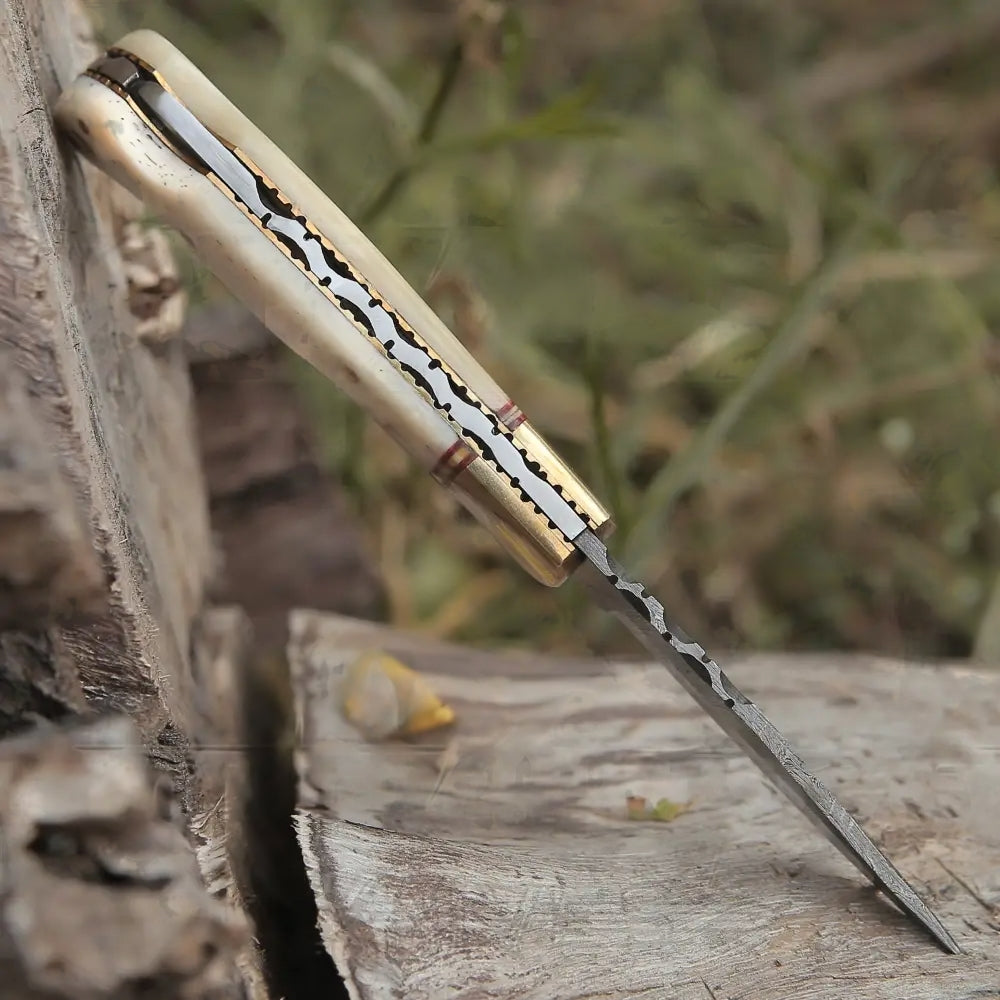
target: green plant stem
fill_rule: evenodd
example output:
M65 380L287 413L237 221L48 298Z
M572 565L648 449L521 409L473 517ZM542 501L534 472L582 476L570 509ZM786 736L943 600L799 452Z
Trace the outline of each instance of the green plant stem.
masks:
M362 225L371 225L386 211L399 195L415 173L421 160L420 151L433 140L448 102L454 91L464 59L464 45L460 42L455 42L448 51L442 64L437 86L431 100L426 108L414 140L414 147L409 159L396 168L372 199L359 213L359 220Z
M611 435L608 423L606 403L606 392L603 375L605 359L601 344L593 336L588 343L584 371L589 390L591 421L593 431L595 463L610 505L612 517L620 536L627 536L628 526L620 480L613 457Z

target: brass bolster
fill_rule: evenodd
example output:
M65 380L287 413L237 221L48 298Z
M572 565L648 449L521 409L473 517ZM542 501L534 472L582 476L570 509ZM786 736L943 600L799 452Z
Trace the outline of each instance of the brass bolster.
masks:
M514 440L544 469L549 480L561 488L565 497L574 503L592 531L603 539L609 537L615 528L610 513L529 422L525 421L517 426L513 433Z
M559 586L569 577L582 558L575 546L509 484L508 480L481 457L476 456L447 478L447 485L458 494L463 503L490 531L516 561L539 582L551 587ZM551 480L561 487L565 495L575 503L591 529L601 538L606 538L614 528L609 514L533 429L523 423L515 432L515 437L543 467Z

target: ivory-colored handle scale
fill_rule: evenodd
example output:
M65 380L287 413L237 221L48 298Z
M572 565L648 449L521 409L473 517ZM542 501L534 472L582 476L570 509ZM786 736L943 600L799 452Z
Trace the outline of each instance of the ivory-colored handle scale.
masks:
M384 355L360 335L350 321L319 295L307 277L290 265L279 250L262 236L245 215L204 176L160 142L124 100L107 87L87 76L80 76L62 94L55 113L60 124L96 163L185 236L205 265L275 333L365 408L400 444L429 469L460 440L454 429L419 395Z
M147 121L133 97L105 77L80 76L64 93L56 109L57 120L89 157L174 226L191 242L201 260L278 336L344 390L440 481L448 486L528 571L549 586L562 582L580 558L571 541L587 526L605 535L612 528L608 514L581 481L561 462L499 387L361 231L175 47L154 32L138 30L115 46L153 68L158 79L207 131L204 142L216 147L218 167L192 165L160 128ZM320 287L315 268L297 266L262 223L273 216L259 207L253 219L247 203L232 195L239 188L247 200L258 196L217 176L231 169L230 161L279 194L291 219L311 226L305 240L320 239L352 269L346 283L365 296L362 305L384 317L389 309L401 337L390 332L376 345L345 312L345 302ZM451 398L472 420L468 427L440 397L432 399L423 377L432 377L435 353L455 381ZM392 341L406 339L422 373L386 356ZM491 420L489 450L471 425ZM302 241L309 253L319 253L318 244ZM123 60L115 55L106 65L120 65Z
M449 365L487 406L497 413L509 403L509 398L447 327L347 215L328 198L306 174L222 94L206 76L166 39L150 30L139 30L125 36L117 46L137 55L156 68L182 102L210 129L247 153L263 172L276 181L283 192L354 265L393 307ZM335 128L333 119L324 125Z

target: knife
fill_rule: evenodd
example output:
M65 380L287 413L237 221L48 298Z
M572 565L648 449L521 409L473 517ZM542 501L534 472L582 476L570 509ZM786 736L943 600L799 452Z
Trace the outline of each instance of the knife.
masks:
M177 228L211 269L276 334L353 398L491 531L501 545L539 582L556 587L577 571L600 605L615 614L776 787L786 794L867 878L951 953L960 953L957 943L916 892L751 700L742 694L704 649L668 620L662 605L612 558L604 542L613 527L607 510L550 448L517 407L358 228L186 58L159 34L144 30L131 33L91 64L62 94L55 119L83 153Z

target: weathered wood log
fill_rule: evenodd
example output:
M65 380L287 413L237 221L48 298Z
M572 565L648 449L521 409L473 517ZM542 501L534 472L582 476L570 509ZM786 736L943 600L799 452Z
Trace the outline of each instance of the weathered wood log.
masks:
M0 351L0 630L18 627L27 621L92 612L103 606L103 575L89 537L57 459L49 450L43 422L37 416L22 373L14 369L7 351Z
M2 0L0 11L0 414L8 416L0 437L0 630L0 711L0 733L22 729L37 718L58 719L99 710L121 711L135 722L148 756L169 778L177 830L186 827L209 879L232 906L241 901L231 879L226 848L225 774L203 750L226 742L235 761L243 754L215 708L199 699L222 684L236 628L203 613L205 588L214 566L207 505L196 440L191 388L180 330L184 301L163 235L137 225L141 205L67 149L53 130L50 110L61 89L84 68L96 52L83 6L76 0ZM67 966L61 996L98 996L85 976L117 976L87 931L101 924L82 896L62 894L66 955L89 956L87 969ZM250 953L244 954L241 982L230 959L215 989L219 996L265 995ZM123 943L137 955L162 945L166 928L153 922L123 931ZM68 802L95 792L81 789L68 770L62 790ZM18 906L43 908L25 883ZM196 680L191 647L199 649Z
M332 476L322 468L306 414L293 389L286 366L287 351L243 306L221 303L192 312L184 329L185 350L191 363L198 428L214 532L219 551L219 572L211 587L212 598L241 608L213 611L204 619L196 650L196 672L205 701L226 717L210 724L219 742L240 752L201 755L225 759L225 821L228 849L220 854L217 841L207 840L201 849L210 883L227 882L250 916L262 955L248 954L242 963L263 975L273 996L340 996L340 981L318 937L316 909L292 826L296 782L291 756L294 728L284 651L289 610L307 600L316 607L363 615L375 614L382 592L361 544L361 535ZM247 648L248 622L252 625L253 649Z
M193 637L192 664L196 694L196 724L192 739L204 808L189 819L189 837L195 843L197 862L208 894L226 903L230 911L248 915L251 908L247 896L251 873L259 866L267 868L273 863L267 853L254 855L253 831L246 827L246 809L252 795L249 741L254 738L245 727L245 703L248 697L252 628L241 608L212 608L203 614ZM235 957L249 1000L268 1000L270 994L267 984L267 971L256 926L253 935Z
M185 997L189 1000L219 1000L232 995L230 973L233 954L247 937L246 926L232 909L210 899L203 888L190 849L179 829L168 818L132 723L122 718L105 718L88 724L38 728L0 743L0 994L19 1000L70 998L121 1000Z
M939 1000L995 996L1000 976L1000 674L959 666L927 667L866 657L770 655L739 658L731 673L762 705L928 898L966 951L959 957L945 955L864 881L656 666L483 653L444 645L343 618L298 611L293 620L290 653L300 722L298 834L320 910L323 936L355 998L661 997L665 1000L897 998ZM454 728L404 742L367 743L341 714L338 675L344 663L371 647L387 649L421 672L458 714ZM671 822L628 818L627 796L682 805L660 811Z
M0 733L11 732L38 719L57 719L86 710L86 702L74 661L56 634L25 631L30 623L100 613L106 606L104 575L81 512L57 456L48 448L47 429L27 389L25 375L13 367L10 352L0 348L0 670L4 683L0 701Z
M241 608L216 608L204 615L195 638L194 667L199 696L200 724L196 732L197 761L209 808L192 818L191 827L203 876L209 891L251 919L254 940L236 958L251 1000L265 1000L269 997L339 996L339 976L318 939L316 906L308 885L292 827L295 777L291 756L294 729L286 674L273 661L257 657L249 620Z
M50 109L61 88L93 57L88 24L80 4L8 0L0 9L0 210L5 239L0 240L0 344L29 391L49 448L71 490L89 541L107 578L104 607L84 620L62 619L53 630L72 651L78 676L91 704L124 711L138 721L144 740L173 775L181 792L187 792L185 734L190 731L191 682L188 652L192 620L200 609L211 553L207 509L193 431L189 382L180 343L151 345L139 339L117 238L127 243L130 203L105 179L65 152L52 127ZM143 299L141 320L150 326L150 301Z

